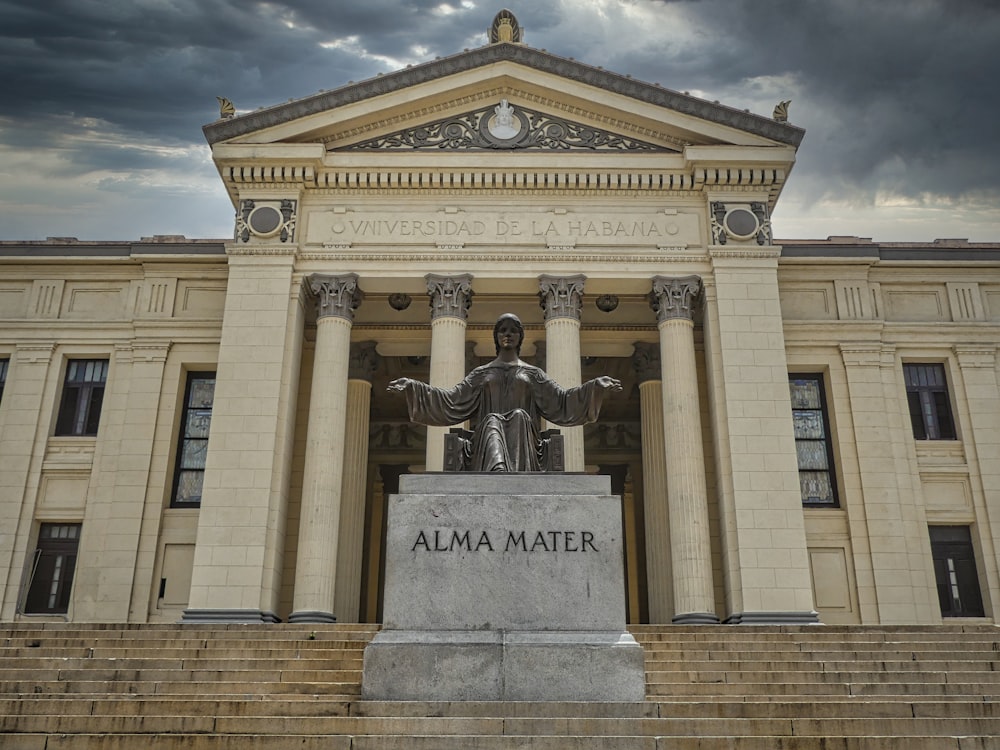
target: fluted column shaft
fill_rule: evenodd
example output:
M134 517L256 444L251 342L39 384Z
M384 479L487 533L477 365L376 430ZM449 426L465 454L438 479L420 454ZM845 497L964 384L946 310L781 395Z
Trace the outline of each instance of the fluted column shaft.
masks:
M345 433L347 410L350 339L354 311L362 299L356 275L325 276L316 274L308 279L311 290L316 295L318 308L317 330L301 503L293 605L289 622L334 622L334 595L343 484Z
M376 342L368 341L352 347L347 386L347 402L341 510L334 596L334 609L340 622L358 622L359 613L364 534L364 523L367 482L370 413L372 378L381 359L375 350Z
M543 275L539 277L539 292L540 302L545 314L546 346L546 373L564 389L580 386L582 380L580 357L580 323L585 276L581 275L562 277ZM585 469L583 427L559 427L564 437L564 465L566 471L581 472Z
M670 623L674 612L667 477L666 472L664 416L659 345L636 343L632 362L639 382L642 442L643 480L643 506L644 514L648 610L650 623Z
M701 278L694 276L673 279L659 276L654 278L651 304L657 312L663 375L662 389L671 555L673 572L674 610L673 623L718 623L715 609L706 482L694 342L693 308L701 293Z
M473 294L471 286L472 276L468 274L449 276L427 274L426 280L431 310L431 355L429 383L433 387L450 388L465 378L465 351L466 321ZM428 426L426 436L426 471L443 471L444 436L451 427Z

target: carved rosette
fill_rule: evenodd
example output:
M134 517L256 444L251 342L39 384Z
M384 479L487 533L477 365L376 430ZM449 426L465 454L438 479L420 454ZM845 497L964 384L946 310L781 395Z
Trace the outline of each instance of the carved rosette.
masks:
M471 285L473 277L469 274L449 276L433 274L427 274L425 278L430 301L431 317L432 321L442 317L452 317L467 320L469 307L471 307L473 292Z
M354 312L361 303L364 295L358 286L358 275L352 274L334 275L312 274L307 279L310 290L317 299L317 318L340 317L353 322Z
M352 345L350 350L348 378L352 380L363 380L371 383L376 372L382 360L381 356L376 352L376 341L366 341Z
M639 384L654 380L662 380L662 372L659 345L643 342L635 342L634 347L634 352L631 358L632 369L636 372Z
M694 312L694 306L702 291L702 280L697 274L685 277L673 278L661 276L653 277L653 288L649 295L649 305L656 312L658 322L676 319L693 320Z
M540 275L539 280L539 293L540 305L544 311L544 317L546 321L557 318L571 318L578 321L581 319L582 305L582 297L586 277L581 274L570 276L560 276Z

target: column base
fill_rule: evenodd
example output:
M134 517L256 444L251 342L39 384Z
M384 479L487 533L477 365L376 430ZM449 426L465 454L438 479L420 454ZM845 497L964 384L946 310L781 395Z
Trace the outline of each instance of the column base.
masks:
M720 624L720 620L715 614L707 612L696 612L692 613L686 613L674 616L671 622L676 625L715 625Z
M292 613L287 620L291 624L314 623L330 624L338 622L336 616L331 613L322 611L298 611Z
M803 612L787 611L783 612L777 611L759 611L757 612L749 612L735 613L726 618L723 624L740 625L822 625L818 613L814 611Z
M207 624L211 623L226 624L273 624L282 622L273 612L256 609L185 609L179 624Z

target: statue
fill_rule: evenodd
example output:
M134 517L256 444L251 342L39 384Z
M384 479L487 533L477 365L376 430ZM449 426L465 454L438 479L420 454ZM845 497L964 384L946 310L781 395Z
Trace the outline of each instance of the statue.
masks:
M439 389L409 378L401 378L389 383L388 391L405 393L411 421L434 426L449 426L471 419L473 430L469 470L477 472L541 472L542 441L539 431L539 419L544 418L559 426L574 426L595 422L606 394L623 390L618 379L605 376L591 380L575 388L563 389L538 368L519 360L519 355L524 336L523 326L518 317L510 313L499 316L492 333L498 356L492 362L474 369L462 382L449 389Z

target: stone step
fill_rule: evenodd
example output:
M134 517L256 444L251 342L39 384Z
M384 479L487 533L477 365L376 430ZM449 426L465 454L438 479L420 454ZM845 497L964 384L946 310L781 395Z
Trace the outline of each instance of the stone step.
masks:
M287 670L360 670L362 665L361 653L344 657L342 652L332 651L329 656L318 658L309 652L304 657L290 656L263 658L206 656L202 657L181 656L167 657L160 655L122 657L114 656L63 656L37 657L0 655L0 665L6 674L9 670L81 669L194 670L231 670L237 666L243 669L275 672Z
M689 699L662 702L624 703L534 702L385 702L332 699L322 696L273 696L237 699L126 696L115 699L104 694L86 697L64 694L60 696L29 694L0 699L0 715L169 716L290 716L444 717L603 718L909 718L1000 718L1000 701L973 700L961 697L918 699L912 696L884 696L876 700L774 700L770 701L720 700L693 701Z
M70 682L90 680L114 682L194 682L205 683L228 682L249 684L256 683L308 683L361 681L361 670L323 670L289 669L285 670L245 669L212 670L108 668L85 668L17 669L3 668L3 685L9 681L24 682L35 681L39 683L52 682Z
M731 651L691 649L683 652L671 650L658 650L646 648L647 660L706 662L724 660L812 662L848 660L857 662L872 661L945 661L957 659L1000 663L1000 651L973 648L949 650L929 649L892 649L884 648L861 651L806 650L802 649L781 651L765 650Z
M927 684L953 682L992 684L1000 689L1000 672L985 671L953 672L920 670L904 671L887 671L877 672L863 669L848 671L773 671L763 669L759 670L692 670L688 672L674 671L657 671L647 672L647 682L655 684L668 683L727 683L732 684L751 683L832 684L856 682L895 684L916 682Z
M194 734L152 735L93 734L69 735L10 735L4 750L121 750L125 748L141 748L145 750L301 750L523 750L527 747L537 750L996 750L995 738L896 735L878 735L867 737L797 737L775 736L732 737L633 737L548 736L542 737L506 736L400 736L396 735L338 736L294 734L285 736L265 735L216 735Z
M730 660L723 659L703 660L664 660L646 656L645 665L647 672L731 671L746 670L749 666L753 671L786 672L869 672L873 673L888 672L997 672L997 662L973 659L953 660L867 660L777 661L752 659Z
M862 737L874 734L910 734L920 736L1000 736L1000 718L751 718L592 718L431 717L283 716L258 717L210 716L62 715L50 716L34 715L0 716L0 733L7 734L48 732L54 734L164 734L195 733L277 735L301 734L418 736L425 735L613 736L655 737L724 736L783 736Z
M647 698L657 700L672 698L712 697L727 698L750 695L756 698L768 699L772 696L782 698L799 695L825 699L837 696L939 696L958 695L989 700L1000 698L1000 686L992 684L972 683L895 683L885 684L865 682L823 683L694 683L647 683Z
M36 694L137 695L197 695L230 696L283 694L295 694L351 697L360 695L360 678L354 681L343 683L325 681L321 682L213 682L191 681L174 682L154 681L111 681L89 680L67 681L36 681L14 682L0 679L0 695L23 694Z
M7 659L26 658L169 658L183 659L194 658L243 659L336 658L362 658L364 649L360 647L315 647L311 646L302 648L293 645L285 648L216 648L211 646L202 648L189 648L165 646L147 648L117 647L90 647L84 646L56 648L39 647L9 648L0 647L0 663L6 663Z

